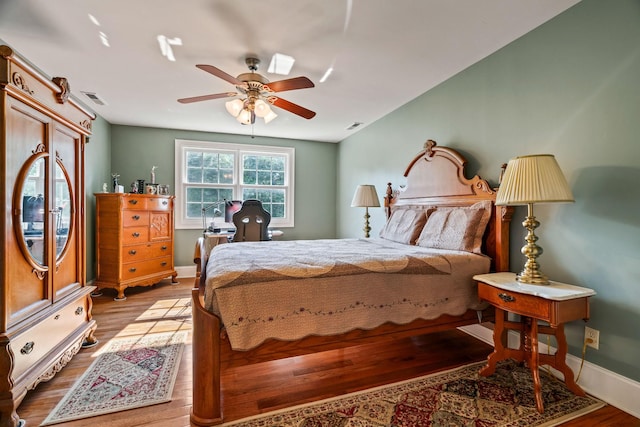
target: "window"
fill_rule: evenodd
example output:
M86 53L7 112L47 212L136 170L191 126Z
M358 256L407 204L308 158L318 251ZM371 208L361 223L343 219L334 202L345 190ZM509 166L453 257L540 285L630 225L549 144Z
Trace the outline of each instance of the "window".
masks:
M224 223L224 200L256 199L261 201L265 210L271 213L271 226L280 227L294 227L294 148L235 144L198 141L175 140L175 148L176 228L203 228L203 209L206 209L206 227L213 221L216 228L233 228L233 223Z

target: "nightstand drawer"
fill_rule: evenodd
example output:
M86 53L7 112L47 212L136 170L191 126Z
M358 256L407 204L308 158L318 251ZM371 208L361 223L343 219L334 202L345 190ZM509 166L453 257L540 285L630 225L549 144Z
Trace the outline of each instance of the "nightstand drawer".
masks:
M513 313L537 318L541 320L549 321L551 317L551 302L542 298L497 288L478 281L478 294L481 299L490 303L496 307Z

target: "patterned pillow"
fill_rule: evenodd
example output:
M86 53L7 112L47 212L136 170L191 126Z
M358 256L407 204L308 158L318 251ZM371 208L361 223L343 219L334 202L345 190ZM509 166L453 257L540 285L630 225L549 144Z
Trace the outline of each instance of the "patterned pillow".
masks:
M380 237L389 240L401 243L414 245L427 220L427 212L423 210L409 209L397 209L392 214L382 230L380 232Z
M478 254L482 254L482 238L491 214L491 201L483 201L468 207L438 207L429 217L417 241L417 245L425 247L473 252Z

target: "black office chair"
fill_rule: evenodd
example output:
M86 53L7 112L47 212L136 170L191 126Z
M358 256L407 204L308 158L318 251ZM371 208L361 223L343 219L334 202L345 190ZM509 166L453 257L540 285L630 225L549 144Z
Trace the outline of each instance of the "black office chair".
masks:
M263 241L270 240L268 231L268 227L271 219L270 213L263 209L262 204L259 200L248 199L244 201L240 210L233 214L233 222L236 228L235 234L233 238L233 242L254 241Z

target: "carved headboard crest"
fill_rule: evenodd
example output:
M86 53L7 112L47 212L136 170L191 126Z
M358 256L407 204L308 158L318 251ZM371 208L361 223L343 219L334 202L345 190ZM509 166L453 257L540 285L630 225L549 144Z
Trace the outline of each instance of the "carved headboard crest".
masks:
M428 157L432 157L434 154L433 148L437 145L436 141L429 139L425 142L424 147L424 149Z

